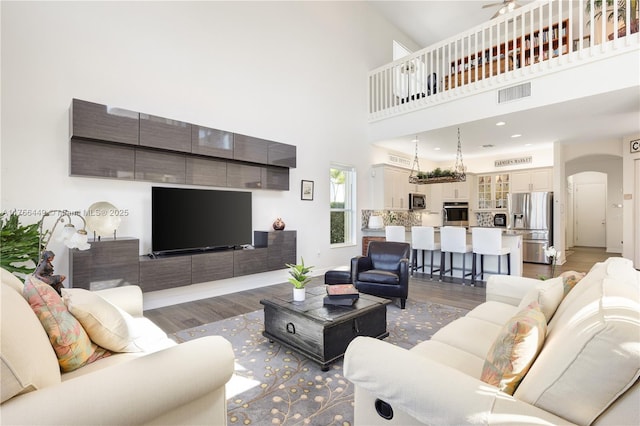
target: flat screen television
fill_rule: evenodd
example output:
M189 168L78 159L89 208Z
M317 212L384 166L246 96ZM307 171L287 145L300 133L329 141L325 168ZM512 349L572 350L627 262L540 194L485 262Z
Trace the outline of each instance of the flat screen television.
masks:
M152 187L152 252L156 255L226 248L252 243L252 203L251 192L227 191L196 189Z

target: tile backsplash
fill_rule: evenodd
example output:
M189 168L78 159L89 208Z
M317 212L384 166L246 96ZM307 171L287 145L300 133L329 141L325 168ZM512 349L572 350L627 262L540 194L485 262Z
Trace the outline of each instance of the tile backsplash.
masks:
M476 212L477 226L484 227L492 227L494 226L493 217L493 213L487 212Z
M362 229L368 229L369 219L372 216L380 216L383 220L383 227L389 225L398 225L407 227L416 226L420 226L422 223L422 213L407 211L383 210L362 210Z

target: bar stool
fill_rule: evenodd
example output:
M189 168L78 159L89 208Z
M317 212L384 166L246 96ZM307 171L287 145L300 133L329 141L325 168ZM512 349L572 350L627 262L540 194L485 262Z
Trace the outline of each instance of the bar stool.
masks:
M423 273L424 271L425 251L430 251L431 260L430 263L430 278L433 278L433 271L439 272L441 269L434 269L434 252L440 250L441 244L434 241L434 227L418 226L411 227L412 251L413 260L411 274L418 269L417 255L420 250L422 259L421 268Z
M397 242L406 242L405 230L405 226L392 226L390 225L385 227L385 235L386 241Z
M502 246L502 229L496 228L488 228L478 227L472 229L473 266L472 267L473 272L472 283L475 283L476 277L480 275L482 281L484 278L484 255L498 256L498 274L501 274L501 270L502 256L507 255L507 274L511 275L510 260L510 248ZM476 273L476 255L480 255L480 273Z
M466 243L466 228L454 226L445 226L440 229L441 251L440 280L442 280L445 273L449 271L453 277L453 254L455 253L462 254L462 283L465 284L465 277L471 274L473 279L473 269L470 273L466 273L466 254L472 252L472 245ZM445 270L445 254L450 253L450 269Z

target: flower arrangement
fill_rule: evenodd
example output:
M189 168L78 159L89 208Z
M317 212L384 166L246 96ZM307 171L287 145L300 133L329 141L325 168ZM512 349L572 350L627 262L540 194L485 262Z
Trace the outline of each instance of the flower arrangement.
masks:
M558 257L559 257L561 252L559 251L553 246L548 247L545 245L543 249L544 253L547 258L551 259L551 278L555 278L555 268L557 261Z

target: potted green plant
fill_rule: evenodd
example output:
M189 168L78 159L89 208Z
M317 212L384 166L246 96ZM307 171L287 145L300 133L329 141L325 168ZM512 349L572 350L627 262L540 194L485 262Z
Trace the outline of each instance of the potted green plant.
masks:
M1 235L0 236L0 266L5 269L19 276L23 277L27 274L33 273L35 266L38 263L39 251L38 243L39 239L39 223L24 225L19 224L19 215L15 213L8 215L4 212L0 214Z
M289 269L289 274L292 276L287 280L294 286L293 293L293 297L294 301L305 301L305 287L307 283L311 280L311 276L309 274L314 266L305 266L303 258L301 256L301 264L285 264Z

